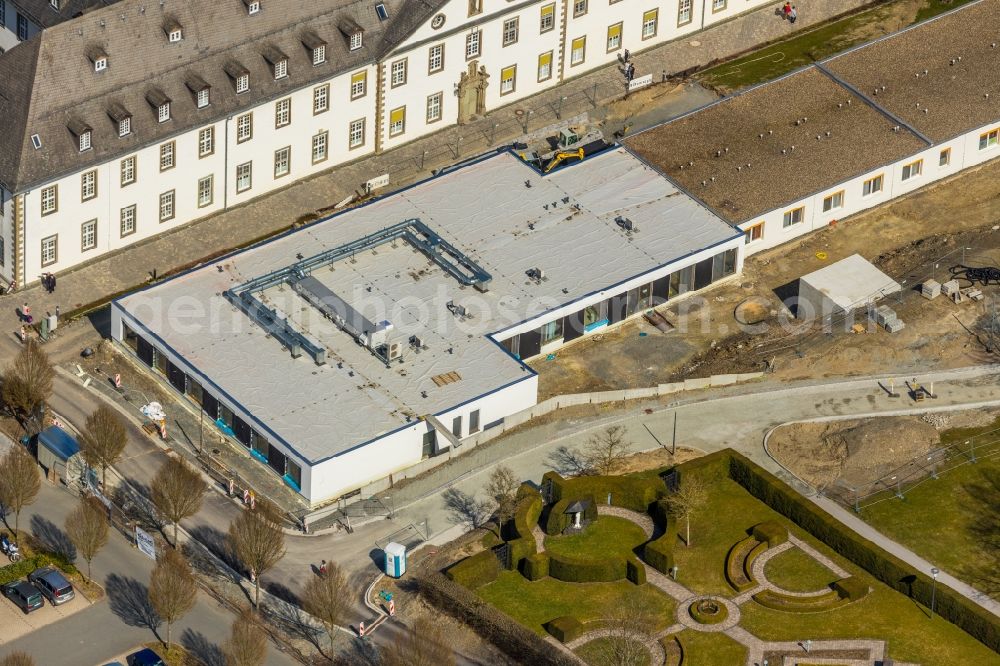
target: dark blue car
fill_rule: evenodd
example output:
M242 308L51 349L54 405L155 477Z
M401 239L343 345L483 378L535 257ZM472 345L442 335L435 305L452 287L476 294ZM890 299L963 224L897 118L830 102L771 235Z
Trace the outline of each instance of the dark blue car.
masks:
M127 662L128 666L165 666L165 663L159 655L151 649L145 648L137 652L133 653L127 657Z

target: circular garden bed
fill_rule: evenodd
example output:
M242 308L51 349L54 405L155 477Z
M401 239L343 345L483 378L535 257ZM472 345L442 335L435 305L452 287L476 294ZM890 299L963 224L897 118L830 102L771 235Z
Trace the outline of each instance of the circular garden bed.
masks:
M708 625L717 624L725 621L728 616L728 611L725 605L720 602L710 598L706 598L695 601L690 605L688 610L691 617L699 623Z

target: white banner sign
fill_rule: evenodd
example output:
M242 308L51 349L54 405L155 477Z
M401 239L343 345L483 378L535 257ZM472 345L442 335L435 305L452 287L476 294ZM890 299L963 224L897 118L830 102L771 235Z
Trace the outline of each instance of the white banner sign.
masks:
M143 553L155 561L156 559L156 552L155 543L153 537L136 525L135 530L136 544L139 551Z
M366 191L369 192L387 186L389 183L389 174L387 173L366 182Z
M653 76L651 73L642 77L636 78L629 82L628 89L630 92L652 84L653 80Z

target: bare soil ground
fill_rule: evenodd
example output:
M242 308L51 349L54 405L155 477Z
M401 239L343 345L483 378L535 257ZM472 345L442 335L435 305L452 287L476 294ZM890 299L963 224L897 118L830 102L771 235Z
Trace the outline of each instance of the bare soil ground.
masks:
M539 373L539 400L558 394L648 386L689 377L761 370L773 363L774 380L860 375L881 372L917 373L931 369L947 369L993 360L969 330L1000 293L996 284L983 288L986 300L955 305L942 296L931 302L918 295L919 284L931 276L941 282L950 278L949 269L965 259L966 264L1000 266L1000 192L1000 161L995 161L781 246L754 255L745 262L744 273L731 282L664 306L682 325L666 335L640 318L606 333L588 337L558 352L553 360L540 359L531 364ZM782 306L782 300L797 293L797 278L857 252L904 285L904 293L886 300L905 323L905 329L893 335L878 329L856 335L840 327L830 332L803 328ZM766 320L754 326L740 325L734 310L750 296L771 304Z

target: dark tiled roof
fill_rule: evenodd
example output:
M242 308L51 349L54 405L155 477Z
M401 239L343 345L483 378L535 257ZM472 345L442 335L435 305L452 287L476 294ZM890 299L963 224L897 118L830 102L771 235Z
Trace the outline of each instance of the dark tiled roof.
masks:
M20 12L42 28L49 28L60 23L70 20L90 11L115 4L118 0L61 0L59 10L53 9L49 0L10 0Z
M172 0L166 7L148 0L125 0L44 31L0 57L0 116L15 121L0 146L0 179L14 192L98 164L304 87L312 83L371 63L407 37L446 0L384 0L390 19L381 22L375 11L376 0L262 0L260 13L250 17L241 1ZM76 120L92 127L92 149L82 154L68 126ZM309 32L326 42L326 62L315 67L302 36ZM277 81L264 54L269 48L288 56L288 75ZM171 101L171 120L159 124L149 99L154 90ZM352 52L341 30L345 20L364 29L364 46ZM119 138L113 110L126 109L133 117L131 135ZM198 110L190 82L199 80L210 87L210 106ZM232 78L234 66L250 75L250 91L237 96ZM184 28L182 41L170 44L163 28L169 17ZM91 56L97 48L108 54L107 70L95 73ZM41 137L42 149L34 150L28 137L36 132Z
M944 141L997 120L1000 116L1000 0L983 0L978 3L828 60L824 66L840 78L935 142Z
M894 132L895 122L814 67L725 99L708 107L633 136L625 141L627 147L684 187L732 223L743 222L920 150L926 143L904 127Z

